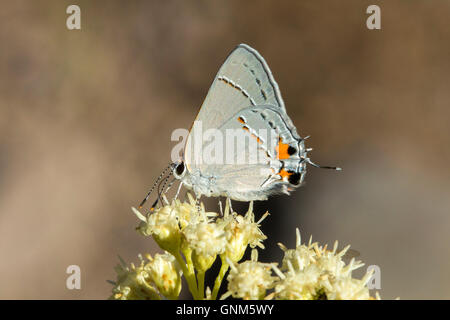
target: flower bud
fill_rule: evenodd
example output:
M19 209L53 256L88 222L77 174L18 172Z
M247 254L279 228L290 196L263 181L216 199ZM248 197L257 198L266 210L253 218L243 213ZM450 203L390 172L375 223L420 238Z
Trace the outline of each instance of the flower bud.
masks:
M179 296L181 289L181 275L182 273L180 268L174 257L170 254L166 253L164 254L156 254L153 259L149 254L147 257L150 261L145 267L145 269L148 273L152 281L155 285L161 294L170 299L175 299Z

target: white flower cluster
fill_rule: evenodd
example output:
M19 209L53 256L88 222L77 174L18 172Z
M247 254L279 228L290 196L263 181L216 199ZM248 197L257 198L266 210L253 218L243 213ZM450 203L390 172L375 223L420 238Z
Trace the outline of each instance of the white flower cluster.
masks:
M284 245L278 244L284 252L284 256L281 270L274 268L280 279L275 286L274 297L277 299L309 299L348 300L366 300L371 298L367 284L372 274L370 271L361 279L352 278L352 271L365 265L360 261L356 261L353 257L347 266L342 259L350 247L350 245L338 252L338 241L334 243L333 250L327 250L327 246L320 246L310 238L308 245L301 244L300 230L296 229L297 239L295 249L287 249Z
M277 278L272 276L272 268L276 266L276 264L264 263L258 262L258 256L257 251L255 248L252 252L251 260L234 265L230 260L231 269L228 278L228 291L220 299L224 299L231 295L235 298L241 298L247 300L256 300L263 299L266 295L267 290L272 289Z
M259 228L261 221L269 214L267 213L256 223L251 202L248 211L244 217L230 210L230 202L227 201L223 215L219 217L218 213L206 212L203 205L196 202L189 193L189 202L183 202L176 200L169 204L164 197L165 205L144 215L134 208L131 209L141 221L137 229L143 236L152 236L158 245L179 265L188 284L190 290L194 298L199 299L210 298L215 300L223 278L229 267L229 263L236 263L241 260L248 246L264 248L261 242L267 238ZM126 281L130 281L136 273L145 271L155 280L158 276L155 257L153 267L143 270L136 268L118 270L118 281L119 285L115 287L116 296L120 298L129 296L123 294L122 290L117 291L117 287ZM204 279L205 273L212 265L219 255L222 262L222 266L212 291L208 288L204 289ZM152 281L162 293L163 282L156 280ZM162 294L166 297L173 297ZM176 291L172 290L171 294Z
M134 212L141 221L137 229L143 236L151 236L166 253L162 255L146 256L147 260L141 259L140 265L128 267L123 263L116 268L118 274L111 299L177 299L181 290L181 276L184 276L194 299L216 299L223 280L229 270L227 291L221 298L265 299L371 299L366 285L372 274L367 274L360 280L352 278L352 271L362 266L362 262L353 260L347 265L342 259L349 246L338 252L336 242L332 250L327 250L327 246L320 246L310 240L307 245L301 243L300 233L297 228L297 240L295 249L287 249L284 245L278 244L285 253L280 269L276 263L259 263L256 247L264 248L262 241L267 238L260 229L260 224L269 214L265 214L256 223L252 203L244 216L232 212L229 199L222 215L212 212L206 212L203 205L197 202L188 194L189 202L174 200L170 203L164 197L165 205L144 215L134 208ZM204 285L205 273L218 257L222 262L212 290ZM238 263L243 257L248 246L253 247L251 260Z
M228 278L228 291L221 298L231 296L235 298L252 299L312 300L324 299L329 300L364 300L371 299L367 285L372 273L368 272L361 280L352 278L352 271L364 265L353 258L347 266L342 259L350 246L338 252L338 242L336 241L332 250L327 250L327 246L320 246L310 238L308 245L301 244L300 232L296 228L297 238L297 244L295 249L288 249L282 244L278 244L284 252L281 270L275 262L270 264L257 262L257 254L252 254L252 260L243 262L233 266ZM272 288L274 289L270 294L266 294ZM273 271L278 277L272 277ZM377 293L376 298L380 298Z
M180 267L172 255L167 253L163 254L156 254L153 259L149 254L144 260L140 255L140 265L136 267L132 262L129 268L121 258L121 264L117 265L115 269L117 273L117 282L112 282L114 286L113 291L113 295L109 298L121 300L158 300L164 297L168 299L176 299L180 293L181 289L181 277L182 273Z

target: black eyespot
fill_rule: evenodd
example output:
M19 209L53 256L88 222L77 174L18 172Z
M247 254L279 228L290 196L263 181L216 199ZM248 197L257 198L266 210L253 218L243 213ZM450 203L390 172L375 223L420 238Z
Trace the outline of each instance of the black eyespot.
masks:
M287 151L289 155L293 155L294 154L297 152L296 148L295 148L291 146L289 146Z
M184 162L182 162L176 167L176 171L177 175L182 175L185 169Z
M298 185L300 181L300 175L301 177L300 173L296 172L289 175L288 181L293 185Z

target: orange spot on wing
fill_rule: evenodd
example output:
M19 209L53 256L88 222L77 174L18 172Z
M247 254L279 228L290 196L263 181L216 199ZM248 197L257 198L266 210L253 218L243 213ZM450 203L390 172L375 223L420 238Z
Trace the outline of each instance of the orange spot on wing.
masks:
M287 171L283 168L279 171L278 175L280 175L284 181L285 178L288 178L291 174L292 176L292 173Z
M257 140L258 143L261 144L263 143L261 139L259 137L252 133L250 133L251 137ZM249 128L247 126L243 126L242 129L248 132L250 132ZM240 118L241 119L243 120L241 121L245 121L240 117L237 119L241 122ZM244 122L242 122L242 123L246 123Z
M282 139L280 138L278 143L275 149L277 154L277 158L281 160L286 159L288 159L290 156L288 152L289 145L282 142Z
M245 124L245 120L241 117L238 117L238 121L242 124Z
M262 144L262 142L260 138L253 134L251 134L252 138L256 139L259 144Z

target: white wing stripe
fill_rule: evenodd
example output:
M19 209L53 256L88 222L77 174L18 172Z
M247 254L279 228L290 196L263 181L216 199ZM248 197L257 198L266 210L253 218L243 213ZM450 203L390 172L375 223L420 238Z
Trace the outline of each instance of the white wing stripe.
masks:
M242 93L245 97L249 99L252 105L255 106L256 104L254 100L249 94L247 91L230 79L225 76L219 76L217 79L221 81L223 81L228 84L242 92Z

